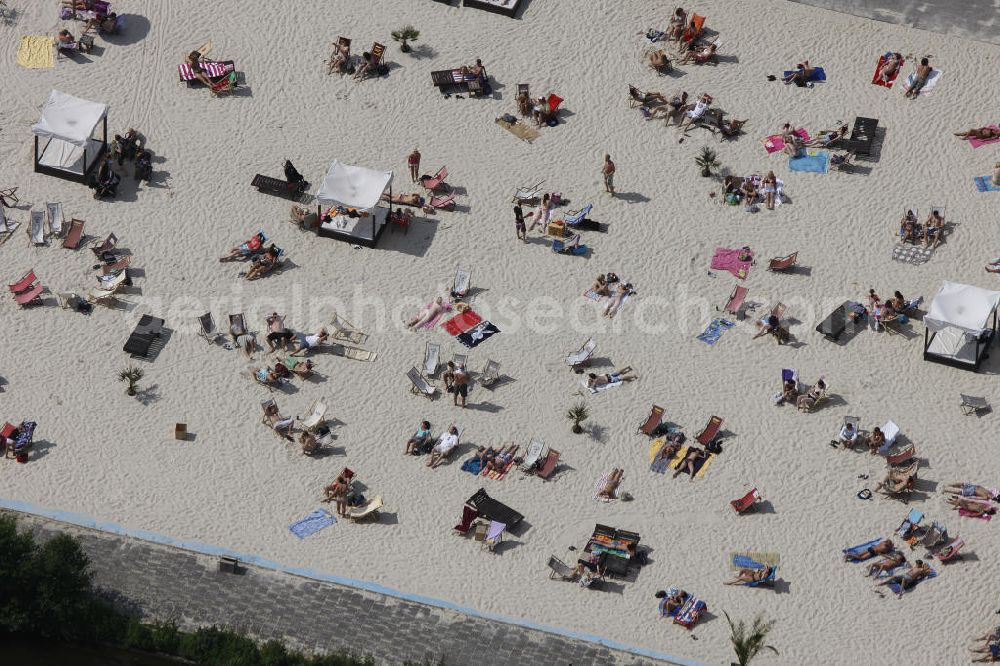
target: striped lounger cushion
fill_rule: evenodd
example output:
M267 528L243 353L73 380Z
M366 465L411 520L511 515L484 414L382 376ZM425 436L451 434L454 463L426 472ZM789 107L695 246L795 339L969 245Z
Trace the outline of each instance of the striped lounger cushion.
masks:
M235 66L233 62L210 62L206 61L201 63L202 70L210 78L214 78L228 73L234 70ZM194 73L189 64L185 63L178 66L179 77L181 81L189 81L196 78Z

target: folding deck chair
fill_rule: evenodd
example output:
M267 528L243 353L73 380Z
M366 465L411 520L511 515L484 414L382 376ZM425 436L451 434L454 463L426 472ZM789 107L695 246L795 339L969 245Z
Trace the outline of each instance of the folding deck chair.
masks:
M430 191L435 191L439 189L445 190L450 189L445 181L448 175L448 171L447 166L442 166L434 176L430 177L421 177L419 183L426 189Z
M276 404L275 400L272 398L261 402L262 414L262 423L267 426L277 435L287 439L291 439L290 433L295 419L287 419L282 416Z
M301 429L307 432L312 432L325 422L325 416L327 409L327 404L320 399L316 399L313 403L310 409L310 414L303 420L301 420Z
M467 355L458 353L454 353L452 359L452 363L456 366L466 368L468 359Z
M12 220L8 220L3 210L3 206L0 204L0 245L6 242L14 234L20 223Z
M18 187L9 188L0 190L0 206L9 207L13 205L7 201L12 201L15 205L20 202L16 194Z
M422 368L424 376L429 377L436 375L440 361L440 344L427 341L425 348L425 354Z
M651 437L654 430L660 425L665 409L657 405L653 404L650 413L644 422L640 424L637 430L637 434L641 433Z
M235 342L238 337L247 333L247 327L245 321L244 313L239 313L237 314L231 314L228 316L229 322L229 336Z
M115 262L102 265L100 270L102 276L113 275L117 275L122 272L126 271L131 261L131 257L126 256Z
M431 196L428 203L432 208L439 210L453 210L455 207L455 193L451 192L444 196Z
M119 240L115 234L111 233L102 243L96 244L90 248L98 258L107 253L113 252Z
M517 204L530 203L540 198L542 194L540 187L544 182L544 180L533 186L520 188L517 189L512 199L512 203Z
M58 237L62 235L65 221L62 207L62 203L46 203L46 210L49 229L51 234Z
M580 244L581 237L579 233L572 238L566 241L555 238L553 239L551 248L553 252L559 254L578 255L585 255L588 251L588 246L584 244Z
M975 397L960 393L961 401L961 406L964 415L970 415L975 414L978 416L989 411L990 406L985 397Z
M367 502L364 506L352 509L349 514L349 519L354 522L360 522L366 520L378 521L380 515L380 511L383 506L383 500L381 496L376 496Z
M124 271L118 274L99 281L99 285L91 289L89 293L88 302L93 303L105 301L114 297L127 280L127 275Z
M364 77L357 80L362 81L368 78L368 76L372 75L379 76L379 69L383 64L383 59L386 47L382 44L374 41L370 53L369 65Z
M963 539L957 537L938 550L934 555L936 559L943 563L955 558L961 558L959 551L965 544Z
M341 340L355 344L363 344L368 340L369 336L354 325L341 317L335 310L332 315L331 324L333 329L332 338L336 340Z
M44 289L43 285L38 281L33 269L27 273L16 283L8 286L13 297L19 306L23 307L33 302L40 302L42 293Z
M427 382L416 367L412 367L406 374L407 378L411 381L411 392L422 395L431 399L437 393L438 389Z
M495 520L491 520L481 547L486 548L492 552L502 543L503 532L506 530L506 524Z
M207 340L209 344L213 344L220 334L216 326L212 313L208 312L198 318L200 328L199 335Z
M30 223L28 232L31 244L37 246L46 244L44 229L44 211L31 210L30 215Z
M789 270L796 265L798 251L784 257L772 258L769 263L767 270L777 272Z
M541 458L544 447L544 443L540 440L533 438L527 447L526 452L521 464L521 468L524 473L529 474L536 472L535 468Z
M741 498L731 501L730 504L737 514L741 514L749 510L754 507L756 503L762 501L762 498L757 488L754 488Z
M454 277L453 284L450 294L454 299L463 299L467 296L468 292L471 287L471 271L460 268L458 268Z
M560 452L549 448L545 457L540 464L536 473L536 476L547 480L555 470L558 464L560 456Z
M565 357L565 363L575 369L586 364L591 357L596 347L596 343L593 338L589 338L580 349L576 352Z
M478 383L485 387L489 387L496 383L500 377L499 368L500 370L500 363L489 358L486 364L478 379Z
M551 555L548 560L547 567L551 570L549 575L550 579L554 579L558 578L564 581L573 581L576 577L576 573L575 568L571 567L555 556Z
M326 351L334 355L357 361L368 362L374 361L376 357L376 353L369 350L333 343L326 348Z
M564 215L563 220L566 226L570 227L579 225L582 221L588 217L593 208L593 203L588 203L585 207L577 211L568 212Z
M85 221L76 219L75 218L71 220L70 227L63 242L63 248L74 250L78 248L83 237L83 233Z
M709 420L702 432L696 437L696 441L703 446L706 446L715 438L719 431L723 422L723 418L713 415Z
M741 310L742 310L745 299L748 293L748 288L737 285L734 289L723 308L722 311L738 317Z

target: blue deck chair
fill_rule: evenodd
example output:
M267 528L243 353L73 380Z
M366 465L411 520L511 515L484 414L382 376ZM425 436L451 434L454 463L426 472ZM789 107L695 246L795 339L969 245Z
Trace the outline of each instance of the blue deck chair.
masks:
M564 217L564 221L567 226L575 226L587 218L593 208L593 203L587 205L582 209L572 213L567 213Z

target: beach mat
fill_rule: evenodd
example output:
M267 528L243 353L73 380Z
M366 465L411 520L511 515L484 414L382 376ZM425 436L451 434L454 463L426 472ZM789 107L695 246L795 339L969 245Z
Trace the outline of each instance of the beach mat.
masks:
M443 324L444 329L450 336L457 336L470 330L482 321L481 317L474 311L470 309L455 316Z
M858 554L865 551L869 548L876 546L884 540L880 537L878 537L865 543L852 547L843 549L842 552L845 555ZM850 560L849 558L848 562L852 562L856 563L861 561L859 560Z
M775 134L765 138L762 142L766 151L770 154L782 150L785 144L781 134ZM810 140L810 134L803 128L797 128L794 133L806 142Z
M738 570L743 568L756 569L763 569L768 566L777 567L780 565L780 554L771 552L763 552L742 551L730 553L729 560L729 567L733 570Z
M482 461L477 457L473 457L463 462L461 469L474 475L479 475L482 471Z
M919 94L922 95L929 93L935 88L939 81L942 74L941 70L932 67L932 70ZM904 91L908 92L912 86L916 76L916 72L914 71L909 74L903 86Z
M791 171L804 172L820 173L824 174L828 172L828 153L825 151L811 151L807 154L799 157L789 157L788 167Z
M713 255L710 266L711 269L720 270L725 270L729 272L739 279L745 279L753 262L753 252L744 248L734 249L721 247L717 247ZM741 259L740 255L746 251L751 257L748 259Z
M702 334L697 336L697 339L711 346L717 342L725 331L733 327L735 324L729 320L718 318L712 321Z
M924 578L918 581L906 591L911 591L921 583L925 581L937 577L937 572L932 569L928 575ZM887 587L895 593L899 594L901 590L901 585L897 582L892 582L887 584Z
M540 135L537 129L529 126L519 120L512 123L506 122L501 118L497 118L496 122L499 126L506 130L518 138L529 143L538 138Z
M592 388L587 385L587 379L582 379L580 382L581 386L592 394L596 394L625 383L622 381L612 382Z
M977 138L969 138L968 141L972 148L976 148L980 147L984 145L995 143L1000 141L1000 137L985 140L981 140ZM996 130L1000 129L1000 126L993 124L986 127Z
M816 67L810 76L807 80L809 82L826 82L826 77L825 70L821 67ZM783 73L783 78L787 78L798 70L785 70Z
M978 192L993 191L1000 191L1000 186L994 185L991 176L977 176L972 179Z
M488 321L482 321L473 328L466 332L459 335L455 338L458 342L468 348L473 348L485 340L501 332L500 329Z
M887 55L883 54L879 59L871 82L872 84L891 89L894 83L906 62L904 58L892 76L886 83L882 81L879 76L879 72L888 59Z
M312 512L302 519L289 525L289 529L297 538L302 539L319 531L324 528L337 522L336 518L325 509L320 508Z
M18 65L27 68L53 68L55 63L54 40L47 36L23 36L18 47L16 61Z
M932 248L914 244L904 243L899 243L893 248L892 259L896 261L918 265L925 263L931 258L933 252Z

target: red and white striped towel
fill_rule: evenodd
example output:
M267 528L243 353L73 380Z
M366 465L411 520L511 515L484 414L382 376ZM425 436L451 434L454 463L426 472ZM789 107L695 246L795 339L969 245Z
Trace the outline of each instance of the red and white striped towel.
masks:
M233 62L224 62L204 61L200 63L202 71L210 78L221 76L234 70L235 66ZM185 63L178 66L178 70L181 81L188 81L197 78L189 63Z

